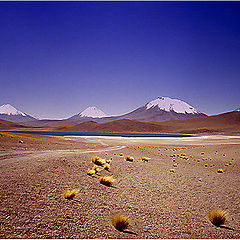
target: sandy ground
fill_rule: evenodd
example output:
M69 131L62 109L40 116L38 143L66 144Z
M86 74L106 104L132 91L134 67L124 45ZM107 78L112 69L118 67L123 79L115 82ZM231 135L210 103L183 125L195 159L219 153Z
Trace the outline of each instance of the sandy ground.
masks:
M167 238L240 238L239 224L240 220L240 172L240 137L215 136L187 139L142 139L78 137L48 137L19 134L0 134L0 183L1 187L0 218L0 238ZM112 158L110 173L103 169L98 175L91 177L86 175L86 170L92 167L91 158L94 154L107 159ZM214 208L219 208L227 210L228 214L227 226L233 229L217 228L210 223L207 218L208 212ZM121 213L129 217L131 223L130 232L119 232L110 223L111 217L116 213ZM116 180L114 188L101 185L98 180L100 175L112 175ZM63 194L64 190L78 188L80 191L73 201L64 200ZM132 162L128 162L123 159L128 154L136 159ZM143 156L152 158L147 162L140 161ZM182 158L176 155L185 154L188 160ZM218 168L224 169L222 174L217 173ZM176 168L174 173L168 172L172 168ZM178 163L177 167L173 167L173 163Z

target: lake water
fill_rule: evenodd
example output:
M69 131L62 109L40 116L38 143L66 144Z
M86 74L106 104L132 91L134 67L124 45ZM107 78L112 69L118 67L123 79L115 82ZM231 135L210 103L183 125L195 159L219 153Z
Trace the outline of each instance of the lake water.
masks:
M154 134L136 133L110 133L92 132L72 132L54 131L5 131L8 132L18 133L31 134L43 135L60 136L98 136L117 137L175 137L173 138L179 137L177 138L186 137L192 137L191 135L175 134Z

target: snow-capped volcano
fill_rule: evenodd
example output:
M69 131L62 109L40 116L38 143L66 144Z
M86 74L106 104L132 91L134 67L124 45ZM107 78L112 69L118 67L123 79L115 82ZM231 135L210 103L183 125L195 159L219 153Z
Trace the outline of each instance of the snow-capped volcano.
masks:
M70 118L71 119L75 119L92 118L100 118L109 117L108 115L101 110L94 106L93 107L89 107L87 108L83 111L78 114L75 115Z
M158 97L158 98L150 102L145 105L147 110L151 108L157 107L161 110L166 111L168 112L173 111L177 113L181 113L186 114L186 113L191 114L199 114L200 112L198 111L193 107L185 102L181 101L183 100L173 99L169 97Z
M1 106L0 107L0 114L15 115L19 115L26 116L26 114L18 110L9 104L5 104Z
M127 119L145 122L158 122L171 120L182 119L198 117L202 116L206 116L206 115L200 112L190 105L185 102L181 100L175 99L168 97L157 97L159 98L153 100L131 112L127 114L123 115L118 118L122 119L126 118Z
M31 120L35 120L36 119L27 114L22 112L11 105L9 104L5 104L1 106L0 107L0 119L1 119L14 122L22 122Z
M96 118L108 117L108 115L101 110L96 107L92 106L94 107L89 107L85 109L85 110L80 113L79 114L80 117Z

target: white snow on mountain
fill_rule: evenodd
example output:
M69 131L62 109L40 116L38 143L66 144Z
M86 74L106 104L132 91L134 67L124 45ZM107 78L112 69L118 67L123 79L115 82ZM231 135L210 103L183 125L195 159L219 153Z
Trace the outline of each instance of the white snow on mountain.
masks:
M150 102L145 105L146 109L149 109L157 106L160 110L163 110L168 112L173 111L177 113L183 113L183 114L187 113L192 114L196 114L200 113L200 112L190 105L183 101L177 99L173 99L169 97L158 97L158 98Z
M89 107L80 113L79 114L80 117L85 117L96 118L109 117L108 115L101 110L96 107Z
M5 104L1 106L0 107L0 114L13 115L19 115L26 116L26 114L18 110L9 104Z
M234 111L236 111L240 112L240 108L239 108Z

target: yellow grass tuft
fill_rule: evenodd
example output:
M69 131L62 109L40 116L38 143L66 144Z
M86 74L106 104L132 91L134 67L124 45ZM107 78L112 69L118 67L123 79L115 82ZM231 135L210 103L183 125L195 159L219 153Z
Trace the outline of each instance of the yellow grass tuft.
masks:
M147 162L152 158L147 157L143 157L141 158L143 162Z
M111 221L113 226L118 230L120 231L124 231L125 230L129 227L130 223L128 217L126 217L122 215L116 214L118 215L113 216L112 221Z
M93 163L99 166L103 166L106 162L105 159L102 159L97 156L93 157L92 156L91 160Z
M199 181L202 181L202 178L198 178Z
M63 194L65 199L72 200L73 200L73 199L79 191L78 189L74 189L72 190L66 190Z
M217 169L217 173L223 173L223 169Z
M174 162L173 167L177 167L178 165L179 164L175 163Z
M223 226L226 221L227 217L227 212L223 210L217 209L210 211L208 216L211 223L216 226L219 227L219 226Z
M23 141L21 140L19 140L19 143L23 143Z
M123 156L123 153L121 153L118 155Z
M109 159L104 160L106 161L106 163L110 164L111 162L111 160Z
M125 159L127 161L133 162L134 158L130 156L126 156Z
M94 167L91 169L93 170L97 173L100 172L100 168L98 168L95 164Z
M229 165L232 165L232 162L229 162Z
M100 183L107 186L112 186L115 181L115 179L114 179L110 176L103 176L105 177L100 177L99 180Z
M111 166L107 163L102 167L106 170L109 171L110 167Z
M95 174L97 172L95 170L91 169L87 169L86 173L88 173L86 174L91 176Z
M173 173L175 172L175 169L169 169L170 172Z

